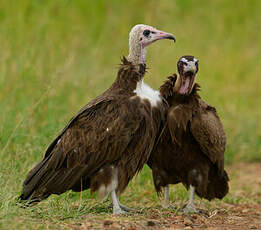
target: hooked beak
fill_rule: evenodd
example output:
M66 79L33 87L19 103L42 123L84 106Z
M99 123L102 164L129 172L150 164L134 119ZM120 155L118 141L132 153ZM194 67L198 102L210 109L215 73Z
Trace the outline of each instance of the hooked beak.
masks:
M150 39L146 41L142 42L143 47L146 47L151 44L155 42L156 41L163 39L170 39L174 41L175 42L176 40L174 36L174 35L171 34L166 32L155 29L153 29L152 31L151 29Z
M154 41L164 39L169 39L174 41L175 43L176 41L176 40L173 34L168 33L163 31L158 30L154 30L156 31L153 31L155 36L154 37L153 39Z

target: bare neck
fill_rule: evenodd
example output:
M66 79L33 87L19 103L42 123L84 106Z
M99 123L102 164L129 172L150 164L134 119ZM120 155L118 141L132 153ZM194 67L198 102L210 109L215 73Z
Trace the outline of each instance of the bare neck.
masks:
M129 54L127 59L135 65L144 64L146 63L146 48L141 46L141 45L136 43L134 44L130 44L129 47L130 47L129 50Z

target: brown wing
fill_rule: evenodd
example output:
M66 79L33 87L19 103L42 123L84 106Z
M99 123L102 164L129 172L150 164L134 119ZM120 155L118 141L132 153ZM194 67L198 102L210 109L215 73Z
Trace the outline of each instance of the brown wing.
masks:
M68 123L60 133L53 141L48 147L45 153L45 158L51 153L53 149L56 145L58 141L67 129L76 121L81 114L85 113L89 110L95 110L97 105L104 102L104 96L106 92L104 93L93 100L86 105L79 111L78 112ZM112 102L113 100L114 99L107 96L106 99L106 100L109 104L111 100Z
M107 102L103 102L96 105L95 108L90 108L80 114L64 132L54 148L51 154L55 155L62 151L62 155L54 167L57 168L66 163L66 167L73 167L74 164L86 164L93 165L93 167L99 167L99 165L105 162L109 163L114 161L119 158L129 142L133 134L139 126L138 116L136 116L137 120L135 120L127 113L128 109L124 104L119 104L112 101ZM64 162L65 158L67 162ZM125 121L129 120L129 122Z
M24 187L21 199L31 199L40 200L46 197L51 193L60 194L73 187L83 177L87 177L99 169L103 164L110 164L119 159L132 139L135 132L141 124L142 116L137 111L138 107L130 108L129 104L120 103L120 101L107 100L98 102L94 105L83 110L74 118L70 122L54 142L51 144L45 157L28 175L24 183ZM130 109L136 110L136 113L129 113Z
M181 141L182 135L186 130L188 122L192 119L192 111L190 107L185 106L181 105L177 105L170 108L168 112L167 119L169 131L171 135L173 143L175 141L177 144L181 145Z
M202 101L200 101L200 112L194 116L191 122L191 130L192 134L196 140L198 142L203 153L207 155L210 160L218 166L219 170L223 171L224 165L224 155L226 143L226 138L224 129L222 124L214 107L209 106L209 105Z

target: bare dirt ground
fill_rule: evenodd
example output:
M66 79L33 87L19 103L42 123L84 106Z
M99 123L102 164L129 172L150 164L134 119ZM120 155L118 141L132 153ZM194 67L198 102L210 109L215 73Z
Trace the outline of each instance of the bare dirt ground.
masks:
M72 224L71 228L76 230L95 229L103 229L118 230L122 229L131 230L149 229L153 230L160 229L164 230L179 229L206 229L210 230L221 229L238 229L242 230L249 229L261 229L261 164L248 164L243 163L227 167L230 177L230 194L222 201L216 201L210 202L199 200L196 201L197 207L199 207L200 213L196 214L185 214L180 210L164 209L160 207L145 208L140 214L134 214L126 216L116 216L112 215L102 216L93 215L89 214L83 217L79 223ZM182 204L173 202L173 206L178 207Z

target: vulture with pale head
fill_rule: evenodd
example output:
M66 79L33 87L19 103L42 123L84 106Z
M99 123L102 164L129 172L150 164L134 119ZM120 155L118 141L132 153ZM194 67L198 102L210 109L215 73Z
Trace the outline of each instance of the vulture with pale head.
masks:
M129 35L129 54L127 58L123 58L117 77L109 89L83 107L72 119L48 147L43 158L29 173L23 184L23 189L20 199L25 200L30 204L39 202L53 194L61 194L69 190L79 192L90 188L92 192L97 191L102 197L110 192L113 205L113 213L119 214L129 209L120 205L117 194L123 192L129 182L142 168L147 161L151 152L167 107L164 103L159 93L144 83L146 47L157 40L164 39L176 40L173 35L156 29L150 26L141 24L133 27Z
M148 163L152 170L154 183L156 190L159 194L164 186L165 207L169 206L169 184L176 184L181 182L188 189L190 189L190 196L188 204L185 208L185 212L197 212L193 202L195 192L199 197L211 200L215 198L223 198L228 192L228 177L224 167L224 155L226 143L226 138L223 126L217 113L215 108L202 100L198 93L200 86L195 82L195 78L198 71L198 60L192 56L182 56L177 63L178 75L175 74L169 77L160 88L160 93L169 105L166 122L150 156Z

